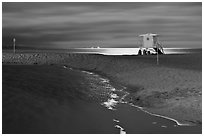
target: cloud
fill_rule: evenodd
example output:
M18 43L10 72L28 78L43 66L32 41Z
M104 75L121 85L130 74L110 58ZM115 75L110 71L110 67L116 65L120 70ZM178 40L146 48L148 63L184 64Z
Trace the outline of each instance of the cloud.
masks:
M16 37L19 44L24 46L54 48L62 48L85 47L89 46L100 41L101 47L135 47L138 39L136 36L143 33L149 33L147 32L157 33L161 35L160 39L165 42L165 47L201 47L202 37L202 3L145 3L140 2L130 3L79 3L81 2L73 3L29 3L23 2L11 3L3 2L2 12L3 11L2 23L3 37L3 46L11 44L12 40L12 37ZM193 46L192 43L196 43Z

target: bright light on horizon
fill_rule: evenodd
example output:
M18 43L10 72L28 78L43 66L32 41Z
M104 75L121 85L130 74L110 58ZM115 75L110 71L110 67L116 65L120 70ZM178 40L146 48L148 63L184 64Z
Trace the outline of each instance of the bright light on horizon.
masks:
M75 48L76 50L79 49L81 50L76 52L77 53L84 53L95 54L112 55L137 55L140 48ZM167 54L184 54L193 53L192 50L197 48L162 48L164 49L164 53Z

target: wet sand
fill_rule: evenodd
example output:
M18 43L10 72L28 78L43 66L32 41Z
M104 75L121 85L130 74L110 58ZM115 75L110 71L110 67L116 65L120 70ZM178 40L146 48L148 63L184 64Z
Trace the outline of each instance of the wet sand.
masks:
M202 123L202 58L202 54L169 55L160 55L160 65L156 65L156 56L109 56L99 55L77 54L40 53L17 54L13 55L8 53L3 53L3 64L36 64L40 65L44 64L53 65L67 65L67 66L83 70L92 71L105 76L109 78L113 83L117 84L121 84L128 87L130 95L126 98L129 102L142 107L146 110L154 113L170 117L175 119L183 123L196 124L198 125Z

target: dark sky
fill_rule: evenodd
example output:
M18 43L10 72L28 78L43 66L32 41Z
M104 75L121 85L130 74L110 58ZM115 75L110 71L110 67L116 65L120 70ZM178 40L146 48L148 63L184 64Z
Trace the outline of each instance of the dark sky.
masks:
M136 2L130 3L78 3L80 2L74 3L41 3L43 2L35 3L24 3L20 2L16 3L7 2L3 2L2 7L3 11L2 24L3 36L2 34L3 42L3 46L7 46L12 45L12 39L14 36L17 40L17 46L50 48L63 48L86 47L96 46L105 47L137 47L139 40L136 35L147 33L155 33L160 34L160 41L163 43L164 47L189 47L198 48L202 47L202 3L158 3L140 3Z

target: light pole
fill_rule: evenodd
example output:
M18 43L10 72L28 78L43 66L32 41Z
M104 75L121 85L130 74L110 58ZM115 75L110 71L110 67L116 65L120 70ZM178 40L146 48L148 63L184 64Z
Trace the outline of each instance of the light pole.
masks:
M159 56L158 49L158 42L157 44L157 65L159 65L159 57L158 54Z
M15 54L15 47L16 45L15 44L16 40L17 39L13 38L13 51Z

